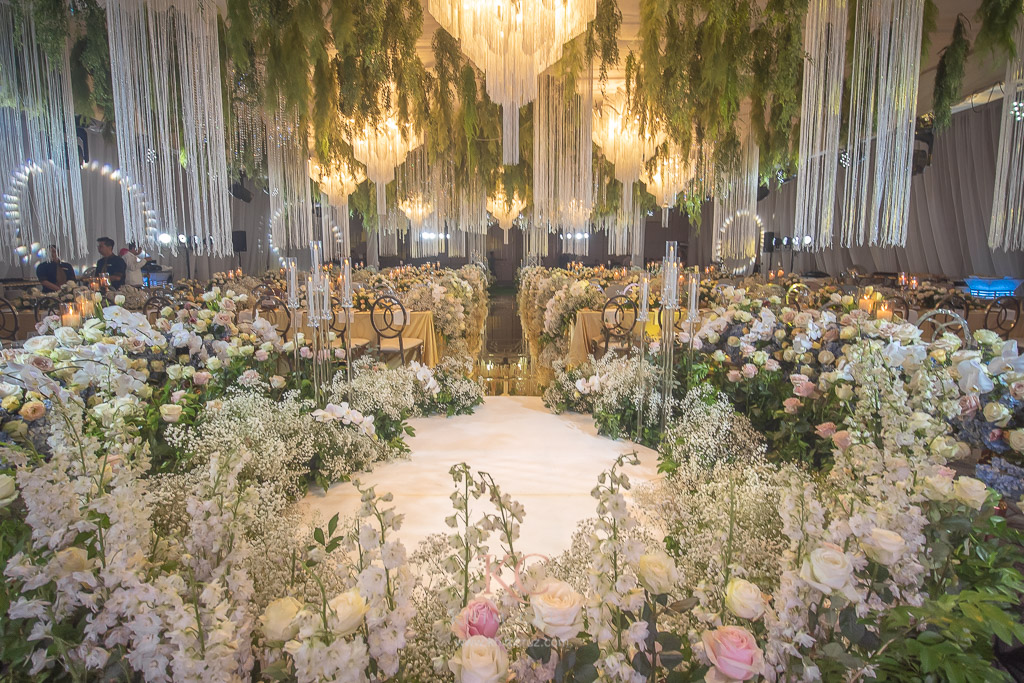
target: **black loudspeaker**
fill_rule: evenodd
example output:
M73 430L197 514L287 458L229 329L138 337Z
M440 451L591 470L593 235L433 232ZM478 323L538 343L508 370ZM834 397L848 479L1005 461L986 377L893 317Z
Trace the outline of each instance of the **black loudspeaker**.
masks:
M81 126L76 126L76 133L79 163L84 165L90 161L89 154L88 137L86 129Z
M245 231L237 230L232 232L233 251L236 253L242 253L247 251L247 234Z
M246 203L252 202L253 197L252 192L245 187L245 181L246 177L244 173L241 173L239 179L232 183L229 189L231 195L240 200Z
M775 250L775 232L764 232L764 240L763 251L766 253L773 253Z

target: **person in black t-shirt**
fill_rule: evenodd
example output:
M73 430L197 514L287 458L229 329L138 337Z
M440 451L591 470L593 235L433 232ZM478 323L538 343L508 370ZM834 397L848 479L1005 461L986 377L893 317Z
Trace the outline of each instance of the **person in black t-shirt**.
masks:
M48 250L50 259L37 265L36 274L42 288L46 292L58 291L64 283L76 280L74 268L68 263L60 260L57 245L49 245Z
M124 259L114 253L114 241L106 236L97 239L98 248L101 258L97 261L95 274L97 278L107 275L112 288L119 289L124 283L127 266Z

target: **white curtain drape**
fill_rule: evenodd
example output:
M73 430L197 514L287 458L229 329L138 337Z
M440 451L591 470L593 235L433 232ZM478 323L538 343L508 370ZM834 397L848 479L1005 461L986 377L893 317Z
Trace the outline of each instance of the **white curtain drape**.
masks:
M907 244L905 248L834 248L816 253L795 253L795 268L799 272L819 270L835 275L854 264L870 271L932 273L958 278L970 275L1024 275L1024 253L992 251L986 243L992 202L1001 101L954 115L951 128L936 135L931 165L912 180ZM766 231L774 231L778 237L792 236L797 183L791 182L772 189L769 196L757 205ZM784 267L789 270L790 254L784 253ZM837 212L843 208L837 201Z

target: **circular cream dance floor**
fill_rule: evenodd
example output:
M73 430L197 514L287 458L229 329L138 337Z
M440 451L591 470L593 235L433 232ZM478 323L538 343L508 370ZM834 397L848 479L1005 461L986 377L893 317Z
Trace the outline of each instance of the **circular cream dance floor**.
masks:
M634 485L657 478L657 452L626 441L615 441L598 435L591 416L575 414L554 415L545 408L540 397L488 397L473 415L449 418L435 417L410 420L417 434L407 440L412 452L408 459L384 463L357 478L365 485L374 485L378 494L393 492L396 511L405 514L404 526L398 534L411 552L428 534L449 532L443 520L453 512L450 496L455 489L448 470L454 465L465 461L474 472L490 472L498 486L525 507L526 514L517 546L528 552L553 556L568 548L579 521L595 516L595 501L590 495L600 473L609 468L620 454L636 451L641 464L624 468ZM359 506L359 497L351 483L338 483L325 492L314 490L301 502L307 520L319 515L325 521L338 512L343 518L354 515ZM491 505L483 498L472 506L477 515Z

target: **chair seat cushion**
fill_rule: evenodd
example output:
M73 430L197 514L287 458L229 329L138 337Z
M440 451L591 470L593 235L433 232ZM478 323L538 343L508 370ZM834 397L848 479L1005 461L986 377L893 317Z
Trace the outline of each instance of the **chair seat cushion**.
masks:
M389 339L379 339L379 350L396 352L400 349L398 337ZM423 340L418 338L406 337L402 339L402 344L401 348L405 350L411 350L423 344Z

